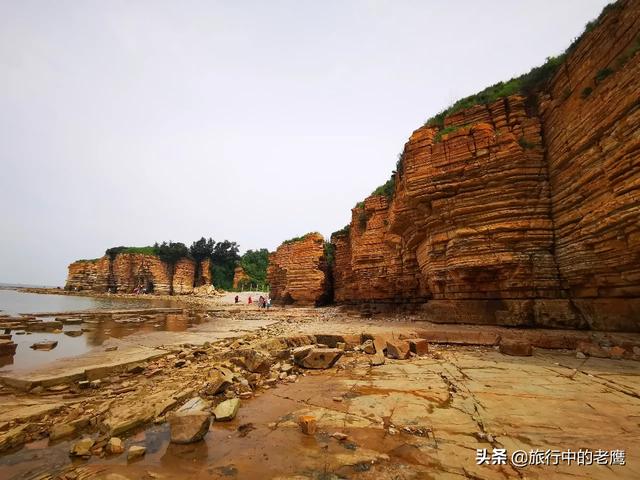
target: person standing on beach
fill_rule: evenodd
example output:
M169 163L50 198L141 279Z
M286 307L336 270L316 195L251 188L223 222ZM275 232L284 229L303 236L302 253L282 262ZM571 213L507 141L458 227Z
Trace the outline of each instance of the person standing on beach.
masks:
M248 304L252 304L252 298L250 295L248 299Z

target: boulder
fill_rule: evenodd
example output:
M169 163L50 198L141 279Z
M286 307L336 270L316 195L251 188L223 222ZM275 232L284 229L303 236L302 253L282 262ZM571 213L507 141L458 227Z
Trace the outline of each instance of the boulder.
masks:
M419 356L426 355L428 352L428 341L425 339L409 339L408 341L410 345L410 351L415 354Z
M134 446L129 447L127 455L127 460L129 461L133 461L145 455L146 451L146 447L134 445Z
M255 350L250 350L245 354L244 359L244 364L246 369L251 372L254 373L258 372L263 373L269 371L272 362L270 357L259 351Z
M237 398L232 398L222 402L216 406L213 412L216 421L229 421L236 417L240 404L240 400Z
M406 340L387 340L386 345L386 354L388 358L397 359L407 359L410 355L410 343Z
M58 341L40 341L42 342L37 342L33 344L30 348L31 348L35 350L41 350L48 351L53 349L58 345Z
M124 452L124 443L120 438L116 437L111 437L108 442L106 446L106 449L108 453L113 454L120 454Z
M75 428L68 424L55 424L49 431L49 441L55 441L59 439L75 435Z
M384 354L380 352L373 355L369 358L369 362L371 366L379 366L384 364L386 360Z
M210 371L204 390L204 393L211 396L223 392L227 387L233 383L233 373L229 370L223 367L218 367Z
M331 368L339 359L344 353L344 351L336 348L311 348L303 358L296 359L296 363L303 368L314 369L324 369Z
M515 356L532 356L532 347L529 342L525 342L513 340L501 340L499 347L500 352L506 355Z
M304 415L299 417L298 422L302 432L307 435L314 435L317 430L317 423L316 418L310 415Z
M210 426L210 414L202 410L190 410L186 411L179 411L169 417L171 436L171 443L184 444L193 443L202 440L208 431Z
M297 347L292 350L292 353L293 357L296 362L300 361L309 354L309 352L315 348L317 348L313 345L302 345L304 346Z
M78 457L91 457L91 449L94 445L94 440L88 437L80 440L73 445L70 450L70 455Z
M83 335L84 332L81 330L70 330L62 332L66 335L72 337L78 337L82 335Z
M374 354L376 353L376 349L373 340L369 339L364 342L361 346L362 351L367 354Z

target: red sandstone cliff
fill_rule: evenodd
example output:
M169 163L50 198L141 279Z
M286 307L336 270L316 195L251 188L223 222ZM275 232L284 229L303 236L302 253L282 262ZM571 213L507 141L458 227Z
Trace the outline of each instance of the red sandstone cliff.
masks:
M542 97L540 107L551 189L552 219L555 229L554 250L562 284L576 307L594 328L628 328L631 321L640 329L640 52L640 0L619 1L601 20L596 27L585 35L567 58L563 67L555 76L548 94Z
M401 174L396 175L393 199L375 195L353 210L349 230L332 235L335 252L334 280L336 301L346 303L387 302L403 304L410 300L424 302L424 317L432 321L632 330L640 330L640 53L640 0L628 0L611 7L598 24L581 38L551 82L547 92L534 99L513 96L458 112L445 118L445 131L426 126L414 131L404 149Z
M310 233L301 238L286 242L279 246L277 250L270 255L267 273L267 280L270 286L270 296L274 303L306 305L319 305L327 302L330 296L330 283L327 273L327 266L324 254L324 240L321 234L315 233Z
M65 290L86 290L100 292L108 291L130 293L137 287L142 285L149 291L160 294L170 294L172 285L174 294L185 294L192 293L195 273L195 264L193 260L185 258L178 261L174 269L173 281L171 284L168 266L157 257L153 255L134 253L119 253L112 258L106 255L96 260L82 260L70 264Z

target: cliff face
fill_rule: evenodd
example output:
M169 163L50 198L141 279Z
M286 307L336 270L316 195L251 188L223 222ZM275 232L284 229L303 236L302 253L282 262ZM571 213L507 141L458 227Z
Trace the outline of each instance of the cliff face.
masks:
M68 274L65 289L70 290L93 290L105 292L108 290L109 280L110 262L107 256L93 260L79 260L69 265L68 270Z
M585 34L552 81L548 92L535 100L512 96L468 109L445 118L445 130L424 126L413 133L404 149L401 174L396 175L393 200L380 196L368 197L363 206L354 208L349 231L334 234L335 258L335 301L346 303L423 301L424 317L432 321L632 330L640 329L640 109L640 55L630 55L640 40L640 1L626 1L611 9L592 31Z
M402 238L389 230L389 200L383 196L374 196L365 200L363 205L352 209L352 218L348 231L333 234L331 241L335 246L334 295L335 301L342 302L357 299L373 300L383 302L416 301L426 296L415 261L403 257Z
M270 286L270 297L274 303L308 305L319 305L327 302L330 296L330 283L327 273L327 266L324 254L324 240L321 234L311 232L300 239L283 243L277 250L270 255L267 273L267 279Z
M595 28L586 34L555 77L548 94L542 98L540 106L551 188L552 218L555 228L555 254L562 283L579 311L597 328L617 326L624 328L634 316L637 328L640 323L640 83L640 55L632 53L640 48L640 1L620 2Z
M96 260L75 262L69 265L69 271L65 289L70 290L87 290L99 292L104 292L108 291L130 293L137 287L142 285L149 291L160 294L169 294L171 290L169 270L168 266L156 256L136 253L119 253L113 257L105 256ZM173 289L176 294L192 293L195 273L195 263L189 259L182 259L176 264L173 280Z
M195 274L195 263L192 259L186 258L181 258L176 264L174 269L173 284L173 290L174 294L188 294L193 293L194 280Z

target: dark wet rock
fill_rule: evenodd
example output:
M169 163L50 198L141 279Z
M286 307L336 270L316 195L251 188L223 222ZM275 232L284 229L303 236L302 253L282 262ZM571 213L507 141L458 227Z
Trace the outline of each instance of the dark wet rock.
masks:
M58 341L43 341L35 343L29 348L31 348L35 350L41 350L48 351L54 349L58 345Z
M81 330L70 330L62 332L66 335L72 337L78 337L82 335L83 335L84 332Z
M184 444L193 443L201 440L205 436L209 429L211 420L209 412L202 410L190 410L186 411L179 411L170 416L169 420L171 433L171 443Z

